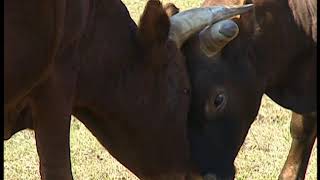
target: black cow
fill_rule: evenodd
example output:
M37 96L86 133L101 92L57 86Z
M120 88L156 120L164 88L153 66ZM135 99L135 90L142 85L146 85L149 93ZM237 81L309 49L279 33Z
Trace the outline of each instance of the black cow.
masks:
M292 116L290 129L293 140L288 157L280 175L278 179L304 179L310 155L317 133L316 127L317 121L316 101L317 97L316 79L317 15L316 0L255 0L246 2L239 0L207 0L203 3L203 7L215 5L232 5L244 3L253 3L255 8L252 12L244 14L231 20L222 21L205 28L199 33L190 38L185 44L183 48L184 55L186 56L192 85L192 99L188 125L189 137L191 144L193 159L204 172L214 172L216 178L234 178L235 170L233 163L250 127L256 116L261 102L262 94L266 94L281 106L292 110ZM172 9L170 13L178 9L171 5Z

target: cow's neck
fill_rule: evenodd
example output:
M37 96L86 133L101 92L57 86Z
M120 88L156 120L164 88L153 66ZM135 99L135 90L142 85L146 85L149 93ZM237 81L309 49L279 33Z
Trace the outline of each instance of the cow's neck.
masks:
M296 18L292 15L290 6L284 2L283 7L279 8L277 13L273 12L269 14L268 8L256 8L256 14L264 14L265 18L271 18L271 23L261 26L261 32L256 35L252 48L253 48L256 56L256 65L257 71L261 76L265 82L266 88L266 93L274 100L282 106L301 112L309 111L315 107L312 98L316 95L314 82L316 77L315 72L316 58L316 43L313 39L312 35L307 33L301 25L297 23ZM259 23L259 17L257 16L257 19Z
M85 35L80 42L81 65L78 77L77 89L73 114L86 125L103 146L107 148L109 152L138 175L142 173L160 173L176 167L183 168L181 163L185 164L187 150L182 148L186 148L187 142L180 139L186 139L185 129L180 126L186 127L185 121L188 109L188 103L189 97L183 93L184 88L189 88L184 62L170 62L169 66L156 69L148 68L143 60L144 56L143 50L137 45L136 34L137 27L123 3L115 0L97 2L95 11L90 21ZM153 166L145 167L148 163L142 160L153 161ZM173 152L182 152L177 155ZM160 156L157 152L163 152ZM177 160L172 163L171 159Z

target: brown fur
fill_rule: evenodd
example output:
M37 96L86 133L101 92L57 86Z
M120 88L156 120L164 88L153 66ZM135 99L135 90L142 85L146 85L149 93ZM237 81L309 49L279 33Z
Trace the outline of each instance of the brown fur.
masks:
M190 88L184 59L174 42L168 39L169 22L160 2L155 0L148 1L138 28L131 18L128 11L123 3L117 0L96 0L94 1L85 1L85 8L79 9L68 6L68 14L80 15L85 17L85 25L82 30L82 21L74 21L80 36L69 39L74 43L65 43L63 48L57 52L52 70L44 80L33 88L25 97L25 103L21 100L13 105L5 116L5 125L6 139L18 131L25 128L31 128L35 130L37 149L40 161L40 170L41 178L47 180L55 179L64 180L72 180L70 158L69 135L71 114L75 115L92 133L99 141L112 155L141 179L184 179L189 170L189 148L186 135L186 122L190 96L184 92ZM34 56L36 61L22 66L20 70L12 66L9 56L5 56L5 72L19 71L35 66L35 62L41 62L41 56ZM7 76L9 82L18 83L22 80ZM67 27L62 32L72 32L73 27ZM6 44L5 49L11 51L13 47ZM43 17L47 22L51 22L49 18ZM39 49L30 49L41 53ZM33 79L41 75L34 74Z
M150 0L147 4L145 9L140 19L138 32L140 35L141 41L145 43L143 44L146 46L154 45L156 43L164 43L167 39L169 31L170 23L168 16L166 15L164 10L160 2L155 0Z
M55 49L57 48L60 35L57 26L62 24L57 22L56 11L58 12L62 9L56 9L60 1L39 1L35 0L23 3L13 0L13 1L4 1L4 45L4 55L5 59L4 64L5 68L4 73L4 104L7 108L21 99L40 81L46 78L52 64ZM30 62L34 66L26 67ZM34 49L29 48L31 43Z
M161 46L167 41L169 31L170 23L169 19L164 10L161 3L156 0L150 0L147 4L145 9L140 19L138 32L137 33L138 39L142 47L147 51L154 51L153 57L146 57L145 60L152 60L152 63L148 62L147 64L151 64L159 67L160 66L169 63L163 60L167 58L162 57L164 53Z

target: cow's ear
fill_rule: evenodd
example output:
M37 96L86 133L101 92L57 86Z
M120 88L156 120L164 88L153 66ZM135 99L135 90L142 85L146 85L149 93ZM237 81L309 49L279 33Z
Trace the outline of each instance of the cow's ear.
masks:
M240 31L242 30L240 29L245 29L245 32L249 34L254 35L258 27L256 22L256 18L255 7L250 11L240 15L240 19L237 19L236 21L239 27ZM244 4L251 4L253 3L252 0L248 0L244 1Z
M145 47L152 46L156 44L162 44L168 39L168 35L170 27L170 20L162 6L161 2L157 0L149 0L146 5L143 13L140 19L138 33L138 37Z
M164 9L167 15L170 17L178 13L179 13L179 8L176 7L175 4L171 3L168 3L164 5Z

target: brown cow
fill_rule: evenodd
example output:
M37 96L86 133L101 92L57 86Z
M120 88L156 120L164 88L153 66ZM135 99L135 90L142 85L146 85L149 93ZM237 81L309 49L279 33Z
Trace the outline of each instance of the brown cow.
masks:
M316 136L317 113L316 104L317 95L316 70L317 25L316 0L253 0L254 12L250 12L232 20L225 20L207 27L187 41L183 47L183 51L187 59L188 69L191 77L192 93L191 107L189 117L189 135L193 160L202 169L206 170L201 173L212 172L219 178L234 178L235 172L233 163L250 127L258 112L262 95L265 93L281 106L292 110L291 128L292 144L285 164L278 179L304 179L310 155ZM203 3L203 7L215 5L233 5L237 3L248 3L241 0L207 0Z
M72 113L88 128L104 147L118 160L142 179L185 179L187 173L192 174L189 159L189 149L186 132L187 113L189 108L189 82L185 62L179 48L188 37L205 26L246 11L251 8L247 6L239 8L217 7L196 9L180 13L173 18L169 19L159 1L155 0L148 1L138 28L131 18L124 4L118 0L74 1L70 0L65 2L64 26L55 27L51 22L54 12L55 6L44 6L40 3L39 8L27 3L22 7L23 3L12 1L5 1L5 23L10 25L5 31L5 74L6 78L5 85L24 83L35 86L21 89L27 93L10 103L10 107L5 117L5 140L21 129L30 128L35 130L36 145L40 160L40 170L41 178L47 180L72 180L69 143L70 117ZM62 31L61 41L57 50L53 50L56 39L54 28ZM55 52L52 68L45 77L42 73L28 74L35 72L45 71L50 65L50 57ZM33 24L23 24L23 16L32 15L28 22L34 20ZM16 90L14 86L8 86L6 93ZM30 53L33 55L17 54L22 52ZM13 74L22 74L16 78ZM48 12L48 17L41 14ZM33 39L36 44L32 47ZM41 21L37 25L38 17ZM33 83L40 79L39 83Z

